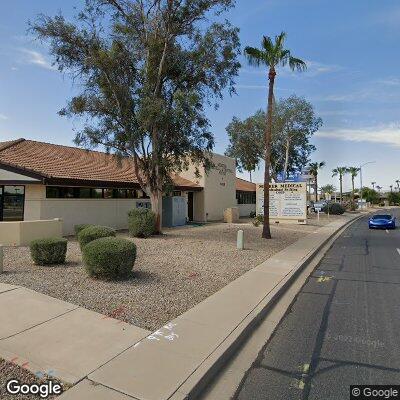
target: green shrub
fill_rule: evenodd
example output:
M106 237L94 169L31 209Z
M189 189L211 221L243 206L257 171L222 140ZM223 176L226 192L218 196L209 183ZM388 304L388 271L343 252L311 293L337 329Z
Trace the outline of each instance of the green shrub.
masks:
M329 214L336 215L340 215L344 213L345 211L345 209L341 204L337 203L328 203L327 205L323 207L322 211L326 213L328 213L328 207L329 209Z
M81 231L86 228L90 226L94 226L91 224L79 224L74 226L74 227L75 234L77 237L80 232Z
M108 237L116 237L116 231L109 227L93 225L90 225L79 232L78 237L78 241L80 245L81 250L89 243L94 240L101 238Z
M140 208L142 209L136 209L129 211L128 216L129 231L131 236L138 237L147 238L155 233L156 215L152 210L146 209Z
M104 238L97 239L87 244L83 249L83 260L87 271L90 276L102 279L119 279L128 277L131 272L135 262L136 256L136 245L127 239L111 237L102 237Z
M34 240L30 242L30 250L31 256L35 264L40 265L62 264L65 262L67 249L67 239L63 238L48 238L46 239L40 239Z
M253 225L257 227L262 223L263 223L264 219L264 216L262 215L258 215L254 217L252 221Z

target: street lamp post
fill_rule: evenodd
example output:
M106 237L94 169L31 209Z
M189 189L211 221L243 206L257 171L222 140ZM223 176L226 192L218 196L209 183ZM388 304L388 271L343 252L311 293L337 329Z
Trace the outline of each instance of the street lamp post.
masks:
M360 206L362 209L363 205L363 195L362 188L363 190L362 175L362 167L368 164L376 163L376 161L371 161L360 165L359 169L360 171Z

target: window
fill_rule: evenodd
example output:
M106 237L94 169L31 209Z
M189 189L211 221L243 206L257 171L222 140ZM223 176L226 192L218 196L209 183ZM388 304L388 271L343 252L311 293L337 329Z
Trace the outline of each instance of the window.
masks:
M136 190L132 189L128 189L127 192L127 198L131 198L134 199L138 198L138 194Z
M94 198L103 198L103 189L102 189L95 188L91 189L91 197Z
M182 192L180 191L173 191L173 196L182 196Z
M24 204L25 196L24 198L25 186L5 186L1 187L0 196L0 221L24 221Z
M101 199L103 198L108 199L115 198L124 199L128 198L132 199L141 198L147 198L142 191L131 189L109 188L102 189L102 188L71 187L70 187L46 186L46 198L53 199L57 198L84 199ZM23 187L21 187L22 192L23 195ZM9 189L12 190L15 192L15 189Z
M91 198L91 189L89 188L78 188L78 193L77 193L79 198Z
M236 195L237 203L240 204L256 204L256 192L236 191Z
M107 199L113 198L113 189L107 189L109 188L105 189L104 190L104 198Z

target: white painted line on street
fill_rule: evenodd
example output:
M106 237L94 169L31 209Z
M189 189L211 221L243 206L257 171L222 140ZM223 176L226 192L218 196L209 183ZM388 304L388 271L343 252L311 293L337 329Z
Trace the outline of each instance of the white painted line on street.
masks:
M399 254L400 256L400 249L398 248L397 247L397 251Z
M389 232L386 228L386 233L390 233Z

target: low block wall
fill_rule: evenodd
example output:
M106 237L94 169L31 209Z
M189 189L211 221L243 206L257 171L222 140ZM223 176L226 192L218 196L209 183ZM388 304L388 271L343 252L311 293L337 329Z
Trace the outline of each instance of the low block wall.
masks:
M18 245L24 246L28 245L32 240L53 237L62 237L63 223L62 219L54 219L50 220L19 221L11 222L0 222L0 245Z

